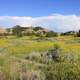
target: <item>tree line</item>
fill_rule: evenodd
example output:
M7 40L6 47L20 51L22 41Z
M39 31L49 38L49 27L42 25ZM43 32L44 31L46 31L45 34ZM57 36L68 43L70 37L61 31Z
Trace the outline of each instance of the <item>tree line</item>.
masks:
M31 27L31 29L26 28L28 27L23 27L19 25L17 25L11 28L7 28L6 31L7 29L7 33L4 33L0 34L0 36L6 36L13 35L18 37L27 36L32 36L45 37L52 37L65 36L71 36L80 37L80 29L78 32L74 31L70 31L62 33L55 32L51 30L47 30L47 31L43 28L40 26L35 27Z
M17 26L12 27L14 28L8 29L7 28L8 34L6 35L14 35L18 37L27 36L32 36L45 37L57 37L58 35L58 33L50 30L45 31L45 29L39 26L35 27L32 27L31 32L27 29L19 25L15 25ZM12 29L12 33L10 34L10 32ZM26 33L25 31L26 29Z

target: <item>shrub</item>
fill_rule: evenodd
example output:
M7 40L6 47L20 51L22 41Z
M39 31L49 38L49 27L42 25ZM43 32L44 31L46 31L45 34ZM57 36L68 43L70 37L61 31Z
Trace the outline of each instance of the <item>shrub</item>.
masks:
M77 37L80 37L80 29L78 33L77 32Z
M47 54L47 56L51 59L55 61L59 61L60 55L60 49L59 45L55 44L54 43L54 48L49 50Z
M46 35L46 37L57 37L58 35L58 33L51 31L49 31Z

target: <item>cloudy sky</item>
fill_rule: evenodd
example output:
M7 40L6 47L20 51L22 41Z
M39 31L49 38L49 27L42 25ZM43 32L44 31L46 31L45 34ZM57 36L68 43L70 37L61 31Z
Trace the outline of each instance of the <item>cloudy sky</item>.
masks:
M76 30L80 29L80 0L0 0L0 27L11 27L15 25L28 26L40 26L53 30L60 32L71 30Z

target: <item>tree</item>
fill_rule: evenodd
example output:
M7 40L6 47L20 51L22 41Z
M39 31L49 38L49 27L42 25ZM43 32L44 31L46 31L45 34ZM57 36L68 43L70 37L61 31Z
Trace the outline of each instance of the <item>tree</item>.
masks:
M42 30L45 29L39 26L33 28L34 31Z
M13 34L14 35L18 37L22 37L22 29L20 25L15 25L17 26L14 26L12 30Z
M46 35L46 37L57 37L58 35L59 34L53 31L49 31Z
M78 33L77 32L77 37L80 37L80 29Z
M76 32L74 31L70 31L62 33L59 35L64 36L75 36L76 34Z

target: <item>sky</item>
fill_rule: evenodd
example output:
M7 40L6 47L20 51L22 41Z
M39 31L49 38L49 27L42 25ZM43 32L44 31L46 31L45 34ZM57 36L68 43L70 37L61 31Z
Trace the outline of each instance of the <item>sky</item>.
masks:
M76 30L80 29L80 0L0 0L0 27L12 27L16 25L27 26L25 27L30 26L41 26L46 28L51 29L55 31L61 32L71 30Z

